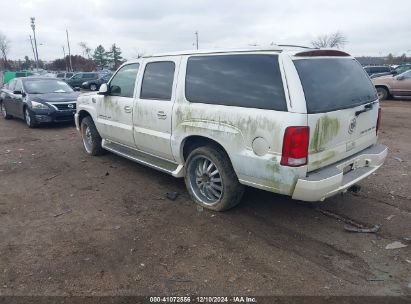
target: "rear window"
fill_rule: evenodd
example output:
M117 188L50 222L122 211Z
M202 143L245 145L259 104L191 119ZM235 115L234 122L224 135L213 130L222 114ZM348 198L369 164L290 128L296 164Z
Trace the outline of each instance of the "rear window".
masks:
M280 72L277 55L227 55L205 56L193 56L188 59L185 90L187 100L191 102L232 106L266 109L283 111L287 111L283 85Z
M375 88L364 70L358 62L350 58L318 58L316 59L303 59L294 61L297 70L303 87L307 104L307 113L315 113L328 112L353 107L373 101L377 99L377 94Z

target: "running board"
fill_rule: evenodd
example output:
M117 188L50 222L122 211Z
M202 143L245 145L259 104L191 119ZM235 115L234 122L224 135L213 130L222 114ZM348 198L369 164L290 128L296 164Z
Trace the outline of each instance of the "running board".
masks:
M143 152L126 146L103 139L102 143L102 147L107 150L111 152L124 157L133 161L147 166L152 168L169 174L175 177L183 177L184 175L183 165L174 163L169 161Z

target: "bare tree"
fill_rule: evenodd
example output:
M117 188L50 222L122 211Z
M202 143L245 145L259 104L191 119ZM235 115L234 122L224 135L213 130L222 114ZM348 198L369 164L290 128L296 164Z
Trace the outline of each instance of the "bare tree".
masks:
M91 57L91 53L92 49L88 46L86 42L80 42L79 45L82 49L83 51L83 55L90 59Z
M345 35L338 31L337 32L331 33L331 34L318 36L316 39L311 42L312 46L316 47L317 48L335 48L339 49L344 47L347 43L348 41Z
M0 53L4 61L4 64L7 65L7 56L9 52L10 48L10 42L5 35L1 32L0 33Z

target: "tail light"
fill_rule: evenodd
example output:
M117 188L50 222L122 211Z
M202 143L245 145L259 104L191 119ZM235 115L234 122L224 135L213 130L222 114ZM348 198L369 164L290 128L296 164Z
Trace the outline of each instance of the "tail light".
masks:
M305 126L293 126L286 128L283 141L283 148L282 152L281 165L285 166L296 167L302 166L307 164L308 156L309 132L309 128Z
M378 111L378 116L376 126L376 133L378 136L378 133L381 121L381 108L379 108Z

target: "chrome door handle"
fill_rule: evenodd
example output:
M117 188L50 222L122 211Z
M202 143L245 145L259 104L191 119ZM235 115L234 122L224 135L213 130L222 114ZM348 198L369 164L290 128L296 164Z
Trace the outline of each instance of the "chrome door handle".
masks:
M130 106L124 106L124 111L127 113L131 113L132 111L132 107Z
M167 114L163 111L158 111L157 114L158 119L163 119L163 120L167 118Z

